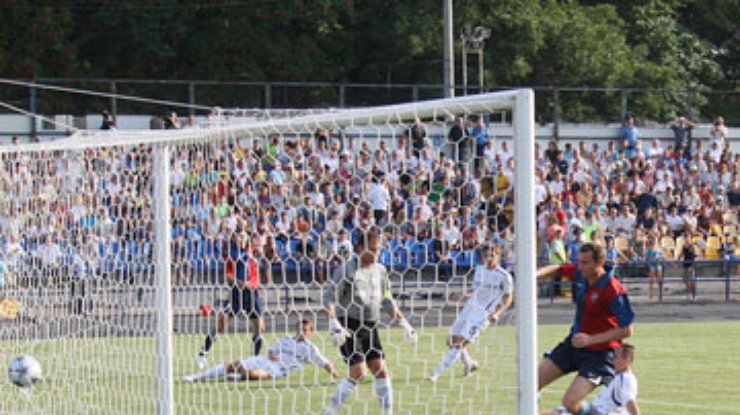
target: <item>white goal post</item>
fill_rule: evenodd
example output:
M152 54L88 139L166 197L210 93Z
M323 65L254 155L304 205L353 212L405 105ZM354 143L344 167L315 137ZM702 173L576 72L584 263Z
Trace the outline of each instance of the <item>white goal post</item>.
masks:
M120 253L126 264L104 262L111 244L122 250L132 241L131 235L113 243L104 234L94 248L91 274L103 273L130 280L131 291L118 283L91 282L86 295L104 306L86 312L88 297L64 310L66 285L67 272L44 268L44 253L30 253L10 268L14 283L7 286L7 298L18 298L22 307L18 317L0 320L0 352L7 363L11 353L35 355L51 378L37 388L72 401L58 413L72 413L86 407L102 412L102 404L113 407L105 413L156 412L160 414L189 413L205 401L226 411L271 409L284 413L301 413L301 401L284 391L279 399L263 403L245 402L242 394L219 403L214 390L207 385L193 391L178 385L179 368L195 356L177 356L178 350L193 351L176 340L175 332L192 334L187 343L201 343L202 322L189 314L180 321L172 321L182 310L200 301L203 314L210 315L210 306L204 311L205 296L215 291L192 282L179 283L176 248L181 235L173 231L173 222L188 224L189 217L173 217L173 205L199 203L187 193L184 200L173 200L172 180L184 180L183 187L189 189L191 174L174 171L176 157L199 152L197 164L221 166L217 156L240 140L266 140L272 136L311 137L316 129L341 130L365 140L388 141L416 119L440 123L447 128L455 118L511 110L515 166L514 198L516 339L516 407L518 415L536 414L537 364L536 240L534 190L534 92L528 89L370 108L330 111L309 115L255 121L251 123L165 131L83 131L58 141L0 147L3 180L0 184L0 212L8 217L1 230L20 236L32 232L40 234L26 250L39 249L49 237L39 230L48 223L27 218L37 213L26 209L60 209L47 195L38 204L36 191L64 198L69 219L76 200L83 213L73 226L83 241L88 231L103 221L90 211L102 207L80 187L75 194L74 183L56 191L46 187L74 180L95 187L101 181L93 175L101 171L108 187L114 175L118 182L136 176L137 186L116 183L122 190L105 203L125 205L123 215L137 215L111 231L129 235L136 231L141 244L131 243L132 249L151 249L151 256ZM266 283L266 295L277 309L266 333L287 332L296 315L307 315L316 322L325 322L320 307L301 304L296 292L313 298L317 283L297 281L293 286L286 278L282 283ZM400 287L414 286L428 299L410 303L409 319L421 328L442 326L443 316L435 307L451 307L446 296L454 285L447 282L430 287L421 283L423 270L418 268L418 281L393 280ZM84 381L85 365L106 365L102 362L84 363L83 346L110 337L125 339L118 345L95 345L100 360L111 358L105 353L125 353L132 348L152 347L144 362L123 362L120 376L102 377L99 367L94 379ZM0 412L48 413L48 408L32 390L22 403L0 404ZM102 396L75 397L77 383L100 382ZM424 404L423 393L409 375L406 383L419 394L414 400L415 408L432 413ZM143 373L151 368L151 379L141 379L142 387L120 386L140 375L139 364ZM330 360L341 361L325 340L315 341ZM231 361L239 357L235 352L251 351L224 335L231 348ZM111 163L99 161L122 148L129 154ZM194 179L218 185L219 175L208 176L207 171ZM51 179L33 184L32 173L41 171ZM326 400L328 392L307 392L311 400ZM453 272L453 279L467 288L470 273L458 278ZM59 259L71 275L77 262ZM445 291L440 304L433 302L438 285ZM53 359L82 359L79 364L48 362ZM116 393L138 395L130 403ZM85 244L76 240L68 244L71 251ZM397 399L398 413L404 413L403 397ZM7 390L0 397L3 402L14 397ZM187 404L178 403L180 394L187 395ZM221 264L206 272L222 273ZM442 344L441 333L429 337ZM187 272L195 272L196 265L186 264ZM365 406L363 411L372 413L378 408ZM43 320L45 333L36 329ZM39 277L42 268L52 274ZM206 293L195 300L194 291ZM33 202L13 202L13 197ZM212 152L202 150L211 145L216 149ZM130 172L103 171L112 168ZM52 228L65 220L57 218ZM130 363L131 375L123 369ZM64 373L77 366L74 374ZM314 406L302 408L313 413ZM263 393L250 392L249 398Z

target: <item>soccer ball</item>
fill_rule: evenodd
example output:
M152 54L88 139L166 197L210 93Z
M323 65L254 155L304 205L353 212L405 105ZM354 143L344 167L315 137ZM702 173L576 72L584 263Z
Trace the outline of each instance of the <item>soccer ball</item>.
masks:
M10 364L8 370L8 376L11 382L17 386L22 387L27 387L42 379L42 370L38 361L31 356L25 355L21 355L13 359Z

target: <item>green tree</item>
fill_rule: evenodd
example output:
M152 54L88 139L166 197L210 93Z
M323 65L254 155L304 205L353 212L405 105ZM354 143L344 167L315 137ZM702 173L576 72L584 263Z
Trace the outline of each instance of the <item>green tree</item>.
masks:
M10 2L0 3L0 77L79 77L229 80L264 82L340 82L345 83L442 84L443 23L441 2L424 0L378 1L327 0L255 1L148 0L142 3L105 0L94 2L65 1L32 3ZM630 93L630 110L639 116L661 119L673 116L677 112L714 113L719 110L706 91L714 88L737 89L738 64L737 24L740 0L459 0L454 3L456 56L459 82L459 29L466 25L491 27L493 35L485 44L486 86L555 86L560 88L561 117L568 120L614 119L621 114L620 93L597 91L570 93L567 88L665 88L665 93ZM335 105L338 97L328 88L274 88L273 105ZM256 87L199 89L199 100L236 106L263 105L264 91ZM411 90L349 88L346 97L351 106L411 100ZM127 84L120 92L185 101L188 91L182 86L146 86ZM538 111L547 119L551 114L554 94L538 93ZM421 98L443 95L441 86ZM90 111L77 103L70 103L77 111ZM684 92L688 88L695 92L691 97Z

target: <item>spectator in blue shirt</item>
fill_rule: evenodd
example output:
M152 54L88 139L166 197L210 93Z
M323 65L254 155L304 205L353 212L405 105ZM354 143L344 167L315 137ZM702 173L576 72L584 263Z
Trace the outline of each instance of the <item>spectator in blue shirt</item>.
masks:
M5 280L5 276L7 273L7 266L3 258L0 258L0 299L4 298L4 290L6 281Z
M625 119L625 123L622 127L620 135L622 139L623 145L625 152L626 157L629 159L636 157L636 151L637 143L639 139L638 129L634 124L634 118L631 116L627 116Z
M479 116L476 120L475 124L471 130L471 134L476 144L476 171L483 161L485 149L488 143L489 139L489 134L488 129L485 123L483 116Z

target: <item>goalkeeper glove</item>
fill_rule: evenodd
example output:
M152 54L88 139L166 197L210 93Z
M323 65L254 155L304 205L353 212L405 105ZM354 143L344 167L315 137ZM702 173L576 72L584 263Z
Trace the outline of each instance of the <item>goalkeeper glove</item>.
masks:
M415 344L417 341L417 334L414 328L410 325L406 319L402 319L398 321L401 327L402 327L404 331L404 335L405 339L410 340Z
M339 322L337 319L331 319L329 322L329 327L333 342L337 347L341 347L351 335Z

